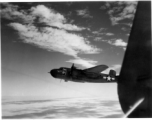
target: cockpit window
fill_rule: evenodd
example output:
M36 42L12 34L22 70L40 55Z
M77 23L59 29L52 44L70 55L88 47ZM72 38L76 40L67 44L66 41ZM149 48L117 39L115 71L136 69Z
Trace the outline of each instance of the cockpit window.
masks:
M64 70L62 71L62 75L66 75L66 72L68 71Z
M67 71L67 69L63 68L61 68L57 71L63 75L66 75Z

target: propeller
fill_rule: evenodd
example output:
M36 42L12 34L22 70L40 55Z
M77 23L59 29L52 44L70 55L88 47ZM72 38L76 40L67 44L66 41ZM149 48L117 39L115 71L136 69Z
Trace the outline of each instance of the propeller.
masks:
M70 70L70 76L72 80L73 78L73 71L77 69L76 68L74 65L74 63L73 63Z
M74 63L73 63L70 70L70 74L72 77L72 73L75 68Z
M71 73L73 71L74 67L74 62L71 67Z

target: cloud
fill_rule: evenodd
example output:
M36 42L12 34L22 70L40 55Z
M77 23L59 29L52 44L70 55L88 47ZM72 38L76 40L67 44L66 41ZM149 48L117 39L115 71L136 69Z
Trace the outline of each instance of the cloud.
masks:
M121 30L125 31L129 30L125 27L122 27Z
M93 34L98 35L103 35L105 30L108 28L100 28L100 29L96 31L92 31Z
M54 10L50 8L45 7L47 6L41 5L37 5L39 6L33 7L32 6L31 11L34 16L38 17L40 23L45 23L50 26L58 27L58 28L67 30L71 30L74 31L72 30L79 31L84 29L86 28L75 26L77 25L68 24L66 23L67 21L65 17L59 13Z
M125 43L122 39L112 39L110 40L103 40L101 41L106 42L111 45L112 45L123 48L123 50L127 50L125 49L127 45L126 41Z
M90 60L86 59L79 58L75 59L74 59L66 61L67 62L74 63L82 66L86 68L88 68L96 66L97 61Z
M19 6L10 4L8 3L2 3L1 5L5 8L1 9L0 13L1 11L1 17L4 18L11 20L18 21L26 23L32 23L34 21L35 17L30 14L26 14L28 13L23 10L21 11L17 10L19 9Z
M116 46L120 46L124 47L127 46L127 43L125 42L121 39L118 39L113 42L108 41L110 42L109 43Z
M54 51L64 53L64 54L72 56L77 57L77 54L92 54L99 53L101 50L90 44L90 42L86 40L86 39L81 36L74 34L66 32L68 31L53 28L49 27L45 27L40 30L42 31L39 31L37 27L33 25L25 25L18 23L10 23L9 26L10 26L16 30L18 31L18 33L23 41L23 42L36 45L37 46L41 48L46 49L49 51Z
M114 65L110 68L116 70L121 69L121 65L119 64L115 64L117 65Z
M94 31L92 33L95 35L99 35L97 36L102 35L104 34L99 31Z
M126 47L123 47L124 52L126 49Z
M117 76L119 74L121 67L121 65L120 64L117 64L113 65L101 73L109 74L110 69L111 70L115 70L117 72Z
M116 2L106 2L104 8L104 9L108 9L108 12L107 13L109 14L112 25L116 25L121 23L119 22L125 19L131 19L131 21L134 17L135 12L136 10L137 2L135 1L118 1ZM125 22L124 24L126 24Z
M91 16L88 9L86 8L87 9L77 10L76 9L77 15L84 17L82 18L93 18L93 16Z
M115 34L113 33L106 33L107 36L113 36Z
M107 28L101 28L97 31L96 31L91 32L95 35L101 36L100 35L112 36L115 34L110 32L106 32L107 30Z
M61 14L54 10L43 5L39 5L30 9L26 10L19 10L19 6L10 4L8 3L4 3L6 4L2 4L5 8L1 10L1 13L2 17L8 19L18 21L25 23L32 23L32 24L38 21L38 23L42 23L52 27L56 27L60 29L63 29L71 31L80 31L86 29L83 27L79 27L75 25L71 24L68 24L66 18Z
M101 41L102 37L95 37L94 41Z

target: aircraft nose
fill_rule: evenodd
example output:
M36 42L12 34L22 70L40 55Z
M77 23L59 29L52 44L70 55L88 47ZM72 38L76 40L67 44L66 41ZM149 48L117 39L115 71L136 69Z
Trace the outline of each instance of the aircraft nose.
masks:
M56 77L56 70L51 70L50 73L53 77Z

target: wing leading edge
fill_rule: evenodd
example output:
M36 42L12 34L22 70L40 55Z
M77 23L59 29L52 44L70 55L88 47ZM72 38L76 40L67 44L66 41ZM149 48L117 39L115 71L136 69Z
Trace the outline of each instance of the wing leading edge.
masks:
M136 118L141 117L143 118L152 117L152 71L151 67L152 59L152 54L151 33L151 1L139 1L138 4L132 28L129 39L127 48L123 62L122 68L118 80L118 93L119 99L122 109L124 113L128 113L128 112L133 105L138 101L144 98L144 101L127 117Z

